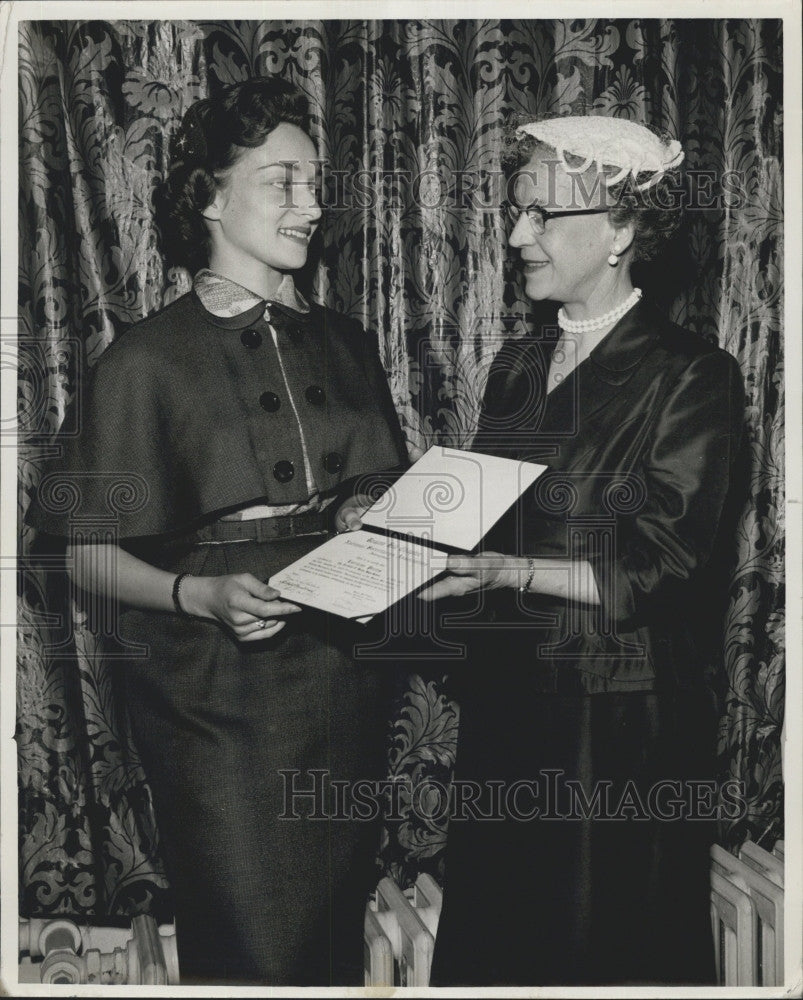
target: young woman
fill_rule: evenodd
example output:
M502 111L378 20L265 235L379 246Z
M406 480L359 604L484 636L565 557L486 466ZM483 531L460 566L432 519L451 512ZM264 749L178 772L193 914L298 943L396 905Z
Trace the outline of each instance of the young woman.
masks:
M192 291L127 331L99 358L83 401L82 432L43 481L30 518L40 530L70 538L71 524L59 500L66 485L79 491L83 527L115 522L116 541L70 547L74 576L85 590L117 597L124 608L119 633L133 653L125 671L126 696L136 742L152 789L164 854L174 892L181 982L341 985L363 983L363 913L373 878L376 827L332 808L328 783L375 779L384 773L383 735L387 717L383 676L351 655L354 637L344 623L285 602L267 582L276 571L320 544L329 527L330 502L353 478L406 464L405 448L374 340L351 320L303 299L291 275L304 265L322 214L316 194L316 156L304 97L280 78L247 80L189 108L176 138L166 187L171 257L195 273Z
M512 190L510 245L521 255L527 296L559 302L560 337L536 337L504 346L490 374L475 449L547 464L548 470L489 541L485 555L449 559L451 574L428 589L429 600L481 592L487 629L474 629L470 661L452 672L461 714L455 776L472 802L452 817L448 832L444 905L436 946L433 985L712 983L714 974L709 915L708 851L717 804L712 751L716 722L705 687L706 651L702 640L716 613L712 555L733 474L743 418L743 388L734 358L664 318L631 283L631 263L654 257L677 225L672 174L683 152L636 123L599 117L569 117L526 124L515 133L510 159Z

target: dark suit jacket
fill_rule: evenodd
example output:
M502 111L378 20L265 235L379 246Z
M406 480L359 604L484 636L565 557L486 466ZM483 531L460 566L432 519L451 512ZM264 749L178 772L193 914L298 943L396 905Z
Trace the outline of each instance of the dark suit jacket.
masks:
M712 559L739 449L744 408L742 379L735 358L669 321L644 301L629 312L566 380L548 396L543 387L555 338L508 342L496 357L488 383L474 449L548 464L549 469L490 537L485 548L530 555L559 555L590 562L602 600L599 608L534 596L517 599L517 609L500 599L493 613L497 622L516 622L515 640L520 656L531 660L545 691L590 692L653 690L665 685L695 685L705 666L704 636L715 613Z
M271 322L277 333L281 362L261 304L235 317L219 317L207 311L192 291L127 331L104 352L78 395L78 434L62 440L64 455L55 460L41 481L27 518L40 530L65 537L76 520L102 530L112 525L121 539L178 532L223 512L256 503L293 504L308 499L301 440L285 378L304 428L314 480L321 493L332 492L355 478L407 464L405 445L375 342L354 320L314 304L306 315L271 302Z

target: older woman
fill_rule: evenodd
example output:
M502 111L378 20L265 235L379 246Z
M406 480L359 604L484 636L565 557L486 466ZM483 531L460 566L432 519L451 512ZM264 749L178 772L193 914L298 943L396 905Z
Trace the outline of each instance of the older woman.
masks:
M461 710L454 807L448 835L445 901L433 969L434 984L586 984L712 981L714 973L708 909L708 847L717 800L712 759L715 718L703 679L706 662L703 634L713 615L712 556L739 444L744 399L739 369L731 356L664 318L632 285L631 264L652 257L678 224L671 194L682 150L635 123L597 117L567 117L520 126L511 148L511 246L519 250L528 298L560 302L559 331L504 346L490 374L475 449L545 463L549 469L488 542L489 553L450 559L450 573L423 595L431 600L478 591L484 621L466 664L452 673Z

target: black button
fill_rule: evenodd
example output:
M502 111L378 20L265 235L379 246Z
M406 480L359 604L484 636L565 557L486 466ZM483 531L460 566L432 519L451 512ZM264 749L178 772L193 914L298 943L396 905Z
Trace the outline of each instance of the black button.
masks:
M276 463L273 468L273 474L277 481L281 483L286 483L293 479L294 473L294 467L292 463L286 460L283 460Z
M259 400L261 407L268 412L276 412L280 407L281 403L279 398L274 392L265 392L260 395Z
M321 405L325 402L326 396L324 391L321 387L312 385L305 390L305 396L308 402L312 405Z
M343 458L338 452L331 452L324 456L323 463L326 471L331 474L335 474L341 471L343 467Z
M251 349L258 348L262 342L262 336L258 330L252 329L246 329L241 334L241 341L244 346Z

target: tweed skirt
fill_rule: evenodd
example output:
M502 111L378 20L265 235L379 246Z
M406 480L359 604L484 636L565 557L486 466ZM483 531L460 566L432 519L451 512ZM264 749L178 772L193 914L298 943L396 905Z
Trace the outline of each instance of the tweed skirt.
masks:
M387 671L353 656L354 642L366 639L359 626L307 609L294 615L273 639L241 644L215 622L159 612L128 610L122 616L123 639L144 645L148 653L126 665L125 688L133 734L151 786L166 865L173 889L182 982L336 985L363 983L363 920L366 897L376 882L377 821L371 809L353 817L348 809L331 807L329 782L373 782L384 776L388 694ZM320 543L321 537L265 540L231 537L227 544L192 543L161 561L172 571L208 575L249 572L264 580Z

